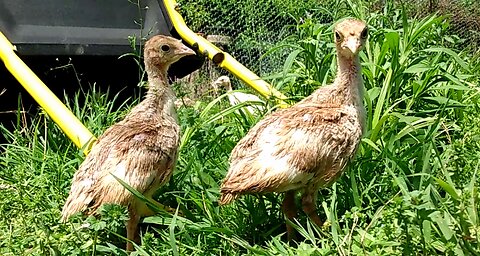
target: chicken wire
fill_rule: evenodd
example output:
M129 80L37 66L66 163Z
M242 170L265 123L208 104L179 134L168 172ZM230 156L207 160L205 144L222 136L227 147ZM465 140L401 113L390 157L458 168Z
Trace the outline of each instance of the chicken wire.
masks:
M274 47L288 35L288 31L295 22L294 18L287 12L292 6L288 6L290 1L267 0L265 1L243 0L232 1L230 0L185 0L180 2L182 14L186 20L187 25L194 31L204 36L210 41L229 53L241 63L256 73L261 76L276 70L282 65L284 55L280 52L264 56L266 52Z
M289 53L287 49L272 51L293 33L298 22L306 18L312 18L315 22L326 23L334 23L333 16L350 15L351 11L344 1L332 0L238 0L179 0L181 14L190 28L232 55L236 59L259 76L264 77L281 70ZM448 15L451 19L450 31L452 35L458 35L464 42L460 45L456 45L457 49L462 51L464 47L480 47L480 4L478 0L378 0L369 2L371 11L380 11L387 4L393 4L395 9L401 9L403 5L410 17L421 17L436 12L441 15ZM218 69L208 62L207 67L199 72L208 73L206 83L210 83L222 75L228 75L225 71ZM240 82L233 78L234 88L239 88Z
M290 35L295 28L298 18L303 16L318 5L318 0L305 0L301 1L285 0L238 0L234 1L228 0L178 0L180 11L190 29L204 37L231 55L238 61L259 76L264 77L282 70L284 62L289 53L285 47L275 51L271 51L281 44L284 39ZM220 75L228 75L232 82L233 89L248 89L240 81L224 70L220 69L208 61L197 73L192 75L187 82L191 84L197 81L202 81L194 86L195 90L193 98L201 97L205 95L216 96L217 92L212 94L211 85ZM192 86L190 86L184 90L192 90Z
M423 17L435 13L449 17L450 21L449 34L457 36L461 39L461 43L455 47L459 50L469 48L475 51L480 45L480 1L476 0L396 0L396 6L405 6L410 17ZM380 2L385 4L385 0Z

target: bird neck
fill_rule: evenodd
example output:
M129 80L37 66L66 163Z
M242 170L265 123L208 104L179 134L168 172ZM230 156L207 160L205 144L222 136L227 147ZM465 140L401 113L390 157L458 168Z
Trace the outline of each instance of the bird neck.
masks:
M361 67L359 59L360 57L356 56L349 58L343 56L337 55L338 64L337 75L334 81L333 86L338 93L335 95L341 95L340 100L344 104L363 105L363 83L361 75Z
M168 66L164 67L158 67L154 65L151 65L146 63L145 66L145 71L146 71L149 83L149 89L155 88L157 86L168 86L168 78L167 80L168 75L167 74Z
M138 105L142 105L142 109L148 109L148 111L153 111L157 114L163 115L176 116L176 113L174 105L175 99L175 95L173 91L168 82L167 73L168 67L164 68L150 67L146 65L146 70L148 78L148 90L146 94L145 99Z
M227 92L232 92L233 90L232 86L230 85L232 84L228 84L224 87L226 87Z

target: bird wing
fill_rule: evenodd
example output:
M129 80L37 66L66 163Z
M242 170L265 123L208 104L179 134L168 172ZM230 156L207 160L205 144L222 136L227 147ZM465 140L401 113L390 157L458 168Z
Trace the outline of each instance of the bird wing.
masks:
M361 131L355 123L355 111L338 107L327 107L323 105L307 104L305 105L296 105L290 108L275 112L264 119L251 129L245 137L241 139L232 152L230 158L230 168L222 185L222 192L229 193L240 193L284 191L304 186L315 176L319 170L336 167L342 169L346 163L342 158L346 150L355 151L356 143L361 137Z
M126 182L141 193L147 192L152 186L157 188L170 177L174 167L179 139L179 127L173 122L164 122L160 125L154 125L147 122L120 122L107 129L99 139L74 176L70 193L62 212L64 221L75 212L84 211L89 207L94 211L103 203L116 203L125 205L132 197L131 193L124 189L122 185L116 181L112 174Z

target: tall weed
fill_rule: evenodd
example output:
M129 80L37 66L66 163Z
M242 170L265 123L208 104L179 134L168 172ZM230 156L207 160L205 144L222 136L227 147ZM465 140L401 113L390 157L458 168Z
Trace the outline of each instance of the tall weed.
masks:
M198 101L193 107L181 107L178 111L183 134L177 167L171 180L156 194L155 199L179 210L183 214L170 214L160 211L155 216L144 218L142 226L142 244L133 255L387 255L416 254L479 255L479 182L478 173L480 145L479 108L480 57L468 52L457 52L448 47L458 39L444 36L449 23L445 17L429 16L422 19L408 19L401 9L388 4L379 12L370 13L363 1L339 1L342 7L327 14L336 20L345 13L365 19L370 27L369 41L361 55L365 88L365 104L368 112L367 131L357 156L343 177L331 187L319 192L319 212L327 224L317 228L302 214L292 223L299 232L299 242L288 243L285 239L285 221L280 209L282 195L246 196L227 207L218 207L219 185L228 168L228 158L233 147L262 116L245 116L239 109L245 105L229 106L225 95L208 102ZM79 215L66 224L59 223L60 211L68 192L72 176L84 157L47 116L42 114L33 119L30 126L24 127L20 120L15 131L1 130L10 142L1 146L0 168L0 255L34 254L71 255L99 254L124 255L124 221L127 215L123 207L105 205L99 218L83 218ZM289 96L293 104L320 86L330 83L335 75L336 67L331 23L325 24L306 18L290 30L295 33L270 51L289 49L290 55L284 61L282 71L267 77L277 88ZM121 110L117 112L105 93L89 90L67 100L74 113L97 135L123 116L138 98L119 104Z

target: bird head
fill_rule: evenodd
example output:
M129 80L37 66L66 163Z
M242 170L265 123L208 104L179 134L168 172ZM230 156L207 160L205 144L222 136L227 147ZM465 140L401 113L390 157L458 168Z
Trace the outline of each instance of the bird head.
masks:
M145 44L144 51L144 57L145 63L159 67L162 67L166 69L172 64L177 61L181 58L188 55L195 55L195 52L182 43L182 41L169 36L161 35L155 35L148 40Z
M352 58L358 54L363 47L365 43L368 36L368 28L366 23L360 20L354 19L347 19L338 23L334 28L335 42L337 49L338 54L342 55L343 57Z
M226 88L228 92L232 90L230 79L228 76L220 76L214 81L212 85L213 85L214 91L218 92L218 90L222 87Z

